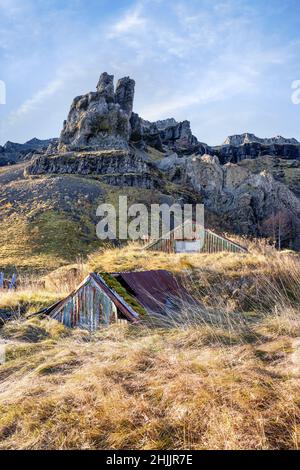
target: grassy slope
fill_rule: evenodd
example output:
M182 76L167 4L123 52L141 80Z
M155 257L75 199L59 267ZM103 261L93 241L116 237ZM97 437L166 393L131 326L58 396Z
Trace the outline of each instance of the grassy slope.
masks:
M91 335L87 332L66 329L55 321L33 319L8 323L0 332L1 337L7 342L7 361L0 369L0 448L25 449L33 448L152 449L253 449L298 448L300 444L299 358L300 350L300 265L297 257L264 250L240 255L231 254L170 256L164 254L140 252L134 245L123 249L104 250L90 257L86 265L65 267L47 277L47 289L31 285L31 303L28 285L1 303L16 306L26 293L26 309L33 311L34 307L63 293L62 279L66 280L65 291L90 269L111 270L166 268L178 272L185 272L187 285L202 299L203 305L201 309L183 311L184 325L160 320L155 326L148 321L139 327L113 326ZM255 299L263 308L255 307Z
M23 174L26 163L12 167L0 168L0 269L9 272L17 270L22 273L35 272L41 274L72 262L76 262L77 258L86 256L97 249L101 244L96 235L96 225L99 220L96 216L96 210L99 204L104 202L113 204L118 209L118 196L123 195L128 195L128 205L139 202L148 205L162 202L166 196L156 191L130 187L120 188L107 185L101 182L96 178L67 175L45 176L30 178L25 178ZM176 195L187 197L191 197L190 193L182 187L172 185L166 189L167 196Z
M95 234L96 214L96 207L103 199L104 191L96 181L72 176L44 177L33 179L24 179L23 174L24 168L21 166L17 168L12 167L0 173L0 234L1 238L0 255L0 268L7 270L35 270L41 272L50 270L72 260L79 254L86 254L98 246Z

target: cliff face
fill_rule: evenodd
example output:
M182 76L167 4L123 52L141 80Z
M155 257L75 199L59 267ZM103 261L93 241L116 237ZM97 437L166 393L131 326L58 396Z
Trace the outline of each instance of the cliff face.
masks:
M222 164L230 163L238 163L246 159L256 159L260 157L268 156L291 160L300 160L300 143L295 139L286 139L280 136L272 138L259 138L252 134L246 134L231 136L226 139L223 145L217 146L209 146L204 143L200 143L194 135L193 135L189 121L177 122L173 119L169 119L151 123L140 118L137 114L133 113L131 120L132 133L131 134L131 141L143 148L148 145L166 153L175 152L179 155L190 155L194 153L201 155L208 154L217 156Z
M146 148L147 145L153 147L162 152L176 151L180 153L189 153L198 148L199 143L196 137L192 133L190 123L189 121L177 122L174 118L153 122L147 121L143 119L137 114L133 113L131 120L131 126L132 130L130 140L133 144L137 144L141 148Z
M221 218L225 218L236 232L254 236L260 235L269 236L272 223L276 224L276 217L279 213L282 220L281 227L281 237L288 247L291 241L294 247L300 248L300 201L285 185L275 180L271 175L264 171L259 174L254 174L244 167L229 163L221 165L216 157L207 155L200 157L191 157L188 161L186 166L185 177L197 192L202 195L208 209L218 214Z
M232 162L237 163L246 159L254 159L268 155L284 159L295 160L300 159L300 144L264 144L256 142L251 143L244 143L238 146L229 145L225 145L211 148L212 152L217 155L222 163Z
M61 175L65 174L86 176L97 175L102 182L118 186L136 186L149 189L158 188L160 185L157 170L139 156L132 153L121 151L116 151L112 152L89 152L86 154L82 152L75 153L73 152L52 156L42 155L34 159L32 163L25 169L25 175Z

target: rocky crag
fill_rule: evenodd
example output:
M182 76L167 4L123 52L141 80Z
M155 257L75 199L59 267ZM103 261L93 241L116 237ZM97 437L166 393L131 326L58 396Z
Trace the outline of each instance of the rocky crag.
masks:
M47 152L34 158L26 170L26 175L59 174L79 174L85 176L91 175L99 177L103 182L114 185L134 186L135 185L149 189L158 187L158 181L156 168L130 146L132 111L133 107L135 82L128 77L120 79L114 88L114 76L104 73L100 77L96 92L91 92L85 95L76 97L73 101L68 117L64 124L59 140L53 145L48 148Z
M230 136L225 140L224 145L238 146L251 143L259 143L265 145L287 145L285 144L292 145L300 145L300 143L294 138L287 139L281 136L277 136L272 138L260 138L250 133L245 133L241 135L236 135Z
M59 141L58 148L60 154L68 151L101 150L128 150L128 143L130 135L130 120L132 112L134 95L135 81L127 77L119 80L115 91L114 87L113 76L103 72L98 83L96 92L91 92L83 96L76 97L73 102L67 119L64 124Z
M197 151L197 152L206 150L209 147L204 144L200 144L197 139L192 133L190 123L189 121L177 122L173 118L154 122L147 121L139 117L139 115L134 113L131 119L131 124L132 130L130 140L132 143L143 149L150 146L162 152L166 152L175 151L180 155L188 154Z
M25 170L26 177L41 177L45 175L75 175L92 178L116 188L127 187L157 190L177 201L179 188L192 196L193 201L204 202L207 210L218 218L221 225L230 226L236 233L258 236L269 236L276 226L280 225L280 239L282 246L300 248L300 204L298 187L294 179L280 173L281 162L289 162L288 169L300 168L300 146L298 141L281 137L270 139L261 139L251 134L229 137L222 146L211 147L201 142L193 135L189 121L178 122L172 118L155 122L146 121L133 111L135 81L127 77L120 80L114 88L114 76L102 73L95 92L75 98L59 139L48 143L47 149L33 155ZM186 197L179 202L188 202Z

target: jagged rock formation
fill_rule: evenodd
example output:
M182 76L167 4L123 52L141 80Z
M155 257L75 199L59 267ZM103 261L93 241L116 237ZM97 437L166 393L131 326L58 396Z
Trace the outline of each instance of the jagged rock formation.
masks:
M239 145L231 145L227 144L222 146L212 147L209 153L213 153L217 155L222 163L232 162L237 163L246 159L254 159L265 156L272 156L284 159L300 159L300 144L293 143L289 143L292 139L286 139L287 143L265 143L255 142L243 143ZM232 141L237 143L244 141L240 136L236 136ZM267 142L270 139L266 139ZM295 142L297 142L295 138Z
M190 123L189 121L185 121L166 127L160 132L163 144L169 145L170 143L176 147L184 147L188 148L196 146L198 142L197 138L192 134Z
M120 105L121 109L125 111L130 120L132 114L134 98L135 81L129 78L130 77L126 77L119 80L117 84L115 96L116 103Z
M156 123L152 123L148 121L143 120L138 114L132 113L130 124L131 124L131 134L130 139L131 143L135 145L141 149L145 149L147 145L156 149L162 152L164 151L161 138L159 130Z
M159 120L155 122L155 123L159 131L163 131L168 128L173 126L173 127L178 125L179 123L173 118L167 118L169 119Z
M97 86L97 91L101 97L103 97L107 103L113 103L115 102L114 81L114 76L110 75L105 72L100 76Z
M239 162L239 166L246 167L251 173L258 174L265 171L272 175L276 181L278 181L284 184L300 199L300 159L283 159L279 157L267 155L251 159L246 159Z
M192 133L190 123L189 121L177 122L174 118L153 122L147 121L139 117L138 114L133 113L131 120L132 133L131 136L131 141L143 148L147 145L163 152L164 151L169 152L170 150L182 153L189 153L196 149L197 146L200 145L196 137Z
M133 104L135 81L127 77L119 80L115 92L114 91L113 76L103 72L97 86L97 92L91 92L85 95L76 97L73 102L67 119L64 123L59 142L59 153L70 151L103 150L127 150L130 134L130 121Z
M130 136L135 133L140 136L143 132L140 118L132 112L133 106L135 81L127 77L121 79L117 82L116 91L114 87L114 76L104 73L100 76L96 92L92 92L74 99L68 117L64 124L59 141L48 146L47 151L33 159L25 171L25 175L63 174L96 175L105 183L118 186L136 186L148 189L159 188L159 179L156 168L135 149L130 146Z
M45 151L49 145L54 145L57 141L57 139L40 140L36 138L34 138L23 144L14 143L9 141L3 146L4 147L0 146L0 166L17 163L19 161L25 160L31 158L34 153L41 152Z
M259 138L253 134L249 133L243 133L245 134L230 136L225 140L224 145L238 146L243 145L249 143L260 143L266 145L272 145L274 144L283 145L287 144L298 145L300 144L295 138L287 139L281 136L277 136L272 138Z

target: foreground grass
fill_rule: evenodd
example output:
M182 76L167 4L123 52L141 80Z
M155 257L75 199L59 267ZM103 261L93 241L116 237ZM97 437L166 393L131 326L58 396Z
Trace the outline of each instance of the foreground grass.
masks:
M297 255L260 250L238 255L228 254L170 256L166 254L143 252L133 245L126 248L103 250L89 257L87 262L63 267L44 278L23 280L16 293L1 294L0 309L15 310L22 306L25 315L55 301L69 291L90 271L111 271L142 269L168 269L183 276L186 287L202 302L198 307L183 306L180 316L148 319L139 326L112 326L91 334L85 331L70 330L53 320L32 318L8 322L0 331L0 341L5 344L6 362L0 366L0 449L298 449L300 445L300 264Z
M277 336L267 323L259 325L264 329L264 337L256 330L257 339L249 341L235 333L231 345L228 339L228 331L204 327L160 329L114 326L91 335L83 331L69 331L52 320L32 321L23 323L9 323L1 333L9 341L6 352L7 361L0 369L0 449L251 449L297 449L300 444L300 429L299 364L300 342L291 336Z

